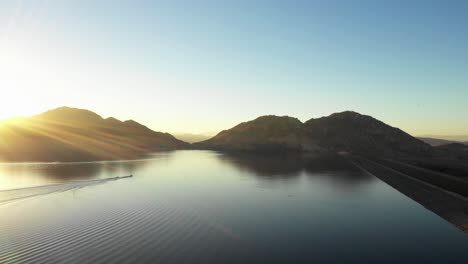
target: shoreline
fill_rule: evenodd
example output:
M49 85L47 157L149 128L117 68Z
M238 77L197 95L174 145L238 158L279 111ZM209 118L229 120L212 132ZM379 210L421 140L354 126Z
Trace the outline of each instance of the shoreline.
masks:
M349 161L364 171L380 179L398 191L444 219L462 231L468 234L468 198L462 195L450 191L417 178L381 164L379 162L358 156L351 155L347 157Z

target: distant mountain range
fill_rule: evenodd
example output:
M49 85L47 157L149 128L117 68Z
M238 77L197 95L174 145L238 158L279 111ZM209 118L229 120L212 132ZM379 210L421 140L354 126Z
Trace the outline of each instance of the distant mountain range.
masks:
M174 135L176 138L189 143L194 143L203 141L208 139L211 138L214 133L210 135L204 134L194 134L186 133L183 133L179 134L174 134Z
M0 160L9 161L79 161L102 160L133 159L141 156L146 153L157 151L186 148L190 145L166 133L156 132L132 120L122 121L112 118L104 119L97 114L87 110L65 107L61 107L35 116L14 121L0 123Z
M432 146L440 146L455 143L459 143L463 144L468 145L468 142L465 142L450 140L436 138L424 137L419 137L417 138L431 145Z
M424 138L440 139L444 140L456 142L461 142L468 143L468 135L421 135L417 137Z
M374 118L354 112L348 111L316 119L311 119L304 123L295 118L286 116L263 116L251 121L242 123L228 130L224 130L214 137L208 140L195 144L199 148L230 150L241 150L270 151L274 150L291 151L314 151L318 152L333 151L341 151L379 155L425 155L430 153L432 147L397 128L392 127Z

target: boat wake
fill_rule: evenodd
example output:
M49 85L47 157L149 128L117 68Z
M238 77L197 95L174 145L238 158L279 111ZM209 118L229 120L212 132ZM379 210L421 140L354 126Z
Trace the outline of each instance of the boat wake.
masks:
M128 176L124 176L93 180L81 181L76 181L64 183L54 184L39 186L7 190L0 191L0 205L6 203L14 201L48 194L67 191L86 187L101 184L106 183L110 181L114 181L133 177L133 174Z

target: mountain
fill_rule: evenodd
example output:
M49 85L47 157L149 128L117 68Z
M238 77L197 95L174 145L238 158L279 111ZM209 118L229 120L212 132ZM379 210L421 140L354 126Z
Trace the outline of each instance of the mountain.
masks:
M311 119L304 123L295 118L284 116L263 116L251 121L242 123L228 130L223 131L210 139L194 145L200 148L236 150L272 150L277 149L299 151L317 151L322 152L326 150L335 152L342 151L378 155L393 155L400 154L423 155L428 153L431 149L429 145L413 137L399 129L390 126L374 118L354 112L349 111L315 119Z
M9 161L80 161L103 160L131 159L139 157L146 153L163 150L186 148L188 144L166 133L156 132L132 120L123 121L113 118L104 119L96 113L87 110L65 107L61 107L32 117L26 118L13 122L3 122L0 126L0 160Z
M435 138L425 137L419 137L417 138L423 141L432 146L439 146L454 143L458 143L455 141L448 140Z
M254 120L242 123L228 130L222 131L214 137L208 140L195 144L196 147L201 148L228 150L266 151L279 151L290 150L294 151L313 150L317 149L317 145L304 128L303 123L296 118L285 116L277 116L269 115L259 117Z
M364 115L350 111L336 113L329 116L315 119L311 119L304 123L304 125L314 139L318 141L320 145L329 149L339 151L348 151L360 153L380 155L391 155L400 154L423 155L429 153L431 149L429 145L397 128L388 125L370 116Z

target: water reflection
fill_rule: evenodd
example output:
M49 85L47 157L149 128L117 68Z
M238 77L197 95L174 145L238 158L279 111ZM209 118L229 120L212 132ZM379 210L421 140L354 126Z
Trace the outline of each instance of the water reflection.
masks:
M342 157L337 155L321 155L323 156L293 154L265 155L242 153L203 153L179 152L167 152L150 155L146 159L129 161L107 162L61 163L6 163L0 164L0 190L3 190L82 180L90 180L135 174L149 166L153 168L159 167L177 157L177 161L182 161L184 156L190 159L192 154L201 157L209 157L206 161L199 160L201 166L211 166L219 162L223 166L228 166L242 172L244 176L254 177L263 184L285 182L293 183L305 177L310 181L321 181L331 186L342 190L353 189L370 182L376 178L362 172Z
M298 177L303 168L303 161L301 156L297 155L258 155L246 153L223 153L223 155L216 156L220 161L228 165L234 166L235 168L249 172L259 177L272 178L270 179L279 178L285 178Z
M306 176L311 180L319 180L343 190L352 189L361 185L369 183L375 180L373 176L363 172L341 156L337 155L325 155L291 154L269 155L263 155L243 153L224 153L216 156L222 163L234 167L239 170L248 172L262 181L295 181L302 176Z

